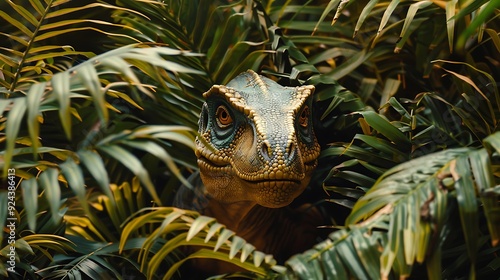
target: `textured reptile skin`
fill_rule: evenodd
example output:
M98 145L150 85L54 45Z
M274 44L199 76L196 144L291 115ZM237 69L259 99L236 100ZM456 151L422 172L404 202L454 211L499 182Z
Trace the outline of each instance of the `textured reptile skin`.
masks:
M216 85L204 94L206 101L203 107L200 120L199 137L196 142L197 147L196 152L202 180L209 194L218 201L228 203L249 200L266 207L273 208L286 206L303 191L309 182L311 174L316 166L320 150L312 128L311 107L313 86L291 87L283 87L271 80L258 75L251 70L238 76L225 86Z

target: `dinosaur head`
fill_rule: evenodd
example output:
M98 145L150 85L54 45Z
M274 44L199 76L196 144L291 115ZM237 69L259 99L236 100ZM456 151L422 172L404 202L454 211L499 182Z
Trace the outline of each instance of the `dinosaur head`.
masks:
M243 201L252 201L262 206L273 208L285 206L303 192L310 180L311 174L317 164L320 148L313 131L311 114L313 86L284 87L269 79L259 75L252 71L248 71L239 75L225 86L216 84L204 94L206 101L203 106L199 124L199 136L196 141L196 152L202 180L208 193L215 199L221 202L228 203Z

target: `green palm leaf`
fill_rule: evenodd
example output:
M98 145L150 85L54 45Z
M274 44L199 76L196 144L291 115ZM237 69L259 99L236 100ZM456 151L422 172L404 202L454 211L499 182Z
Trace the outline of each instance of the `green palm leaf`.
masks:
M491 1L485 0L464 2L455 0L446 2L432 1L418 1L410 5L401 30L400 38L395 51L399 52L407 38L409 32L413 32L421 23L420 19L414 17L419 9L427 11L437 7L445 9L449 51L452 52L456 49L461 53L464 48L465 42L474 32L488 21L494 12L498 10L499 4L495 1ZM356 35L365 21L372 15L372 10L377 6L385 8L375 11L376 13L384 11L383 15L380 20L380 24L374 39L376 41L379 35L386 26L395 9L401 4L399 0L384 1L374 0L370 0L364 7L358 18L356 26L354 30L354 37ZM346 7L348 3L357 1L343 1L331 0L330 5L338 6L337 11L332 24L336 22L340 14ZM456 47L454 47L454 33L459 28L459 36ZM319 21L323 21L326 16L334 7L325 10ZM472 22L463 21L465 16L471 14L473 18ZM462 23L465 23L466 28L463 28ZM484 26L480 28L484 30ZM479 34L483 33L480 30Z
M31 84L39 78L45 80L43 76L48 77L56 71L63 69L59 67L51 68L56 65L50 62L61 60L67 60L71 57L75 58L80 55L88 58L94 55L88 52L75 51L72 47L56 45L49 43L53 40L65 36L74 31L89 30L105 33L111 36L126 36L122 34L107 32L91 25L96 24L101 27L108 26L130 29L132 27L98 20L86 19L79 19L65 20L66 16L76 12L98 8L113 9L121 9L120 7L107 4L96 3L76 8L66 7L59 1L49 1L29 0L22 4L6 1L2 5L1 18L10 24L0 34L0 36L17 42L20 48L16 49L12 46L3 44L0 53L0 61L3 62L1 70L6 79L0 81L0 85L8 89L10 93L21 91L26 88L25 84Z
M216 222L214 218L204 216L200 216L197 212L168 207L161 208L145 208L138 212L138 216L128 221L123 229L120 244L121 251L130 237L140 235L141 229L148 228L154 228L153 232L145 239L139 259L141 269L149 278L153 278L164 261L173 262L162 279L170 279L184 262L193 258L203 258L216 259L234 264L247 271L252 272L254 277L270 277L271 269L282 271L282 267L276 266L276 262L273 257L256 250L253 246L247 243L233 232L227 229L223 225ZM208 248L194 251L183 258L176 260L175 253L183 246ZM158 243L162 244L158 250L154 248ZM176 236L171 239L167 236Z
M203 92L215 83L224 83L248 68L271 73L292 84L310 83L317 86L316 99L322 143L331 143L323 152L316 182L346 198L329 200L355 209L348 224L313 249L288 261L289 277L295 273L308 279L414 275L418 264L425 263L428 271L449 278L469 272L488 276L488 268L498 266L498 260L490 257L498 252L498 247L500 221L496 177L498 135L484 139L484 149L475 150L484 138L497 130L498 91L494 82L496 53L480 52L490 46L500 47L494 14L499 10L495 1L387 1L332 1L320 5L308 1L304 6L294 1L199 0L193 1L122 0L116 5L101 3L80 4L73 1L6 1L0 3L1 36L0 45L0 108L1 158L3 174L15 167L23 194L19 197L20 233L51 232L31 245L19 237L20 267L25 278L36 278L35 269L45 267L38 275L56 278L121 278L116 268L127 265L139 276L171 277L188 259L211 258L232 262L250 273L242 277L273 277L285 269L212 219L167 208L166 212L143 210L151 201L168 203L187 171L196 168L191 150ZM401 163L415 157L454 147L470 147L441 153L444 157L419 163L419 172ZM99 46L90 48L65 43L69 37L82 31L103 34L103 38L81 38ZM468 61L449 67L451 51L462 51ZM178 254L180 245L203 247L184 256ZM487 221L474 230L460 225L475 223L477 218ZM171 265L166 276L158 269L165 263ZM338 84L336 79L358 93L359 97ZM5 221L5 209L0 209L0 221ZM0 272L6 275L6 266L1 261ZM65 234L75 245L59 238ZM170 48L150 48L158 43ZM0 201L6 198L6 192L0 192ZM97 51L111 50L96 57ZM456 225L448 223L457 216ZM334 26L325 21L333 18ZM125 227L129 233L120 236Z
M163 60L162 55L184 55L180 51L158 48L137 48L127 46L102 55L55 75L56 87L50 82L36 83L29 89L27 97L16 97L12 103L5 102L7 115L5 126L7 147L3 154L3 169L35 167L40 169L39 184L31 180L23 187L32 199L36 197L38 185L44 187L47 199L50 203L54 223L60 221L60 209L62 205L60 186L58 182L58 177L60 173L71 188L83 203L85 199L85 170L92 175L104 193L113 201L109 186L110 177L101 156L94 151L93 145L97 145L97 149L130 167L133 173L141 179L156 202L161 203L148 173L136 156L118 145L121 138L127 149L138 149L151 153L173 146L178 150L176 142L192 148L193 134L189 128L172 126L158 127L151 126L139 128L133 131L119 133L104 139L99 143L85 142L75 152L49 147L39 147L41 117L57 109L54 103L64 104L65 112L59 114L61 125L69 130L68 120L63 118L74 108L82 105L81 100L92 100L100 119L98 123L106 123L109 108L113 109L108 102L109 98L125 100L133 106L137 105L132 98L119 98L123 96L118 90L109 91L114 83L104 78L112 74L122 79L120 86L136 86L145 93L149 93L145 86L139 83L135 71L129 71L130 64L141 60L149 62L142 67L167 67L169 71L191 73L198 73L198 71ZM182 177L176 165L186 163L182 161L175 162L167 152L159 154L166 166L172 168L173 173L181 179ZM37 203L26 204L30 228L35 229L36 223ZM26 122L30 141L25 141L22 126ZM26 152L35 154L34 161L27 161ZM114 61L129 66L118 70ZM37 160L37 156L49 153L51 157ZM56 163L61 163L60 170L52 168ZM28 146L25 148L15 148L16 144ZM63 89L69 89L69 94L62 94ZM81 168L80 163L84 165L86 169ZM102 85L100 79L106 81ZM34 175L27 175L27 179Z
M499 241L496 237L500 228L496 217L492 217L491 213L497 213L500 206L498 200L489 202L489 206L498 210L488 209L483 215L479 210L478 201L484 199L479 189L494 192L497 179L493 174L490 160L497 160L496 154L489 154L486 149L461 148L448 150L421 157L396 166L382 175L368 192L358 200L346 222L347 226L331 234L328 240L321 243L312 250L301 256L294 257L287 262L290 266L289 276L294 275L304 279L314 273L324 277L335 275L350 275L356 278L369 278L379 274L382 279L394 274L404 277L408 277L417 263L427 263L428 277L441 274L441 252L447 248L441 239L448 240L452 221L446 218L453 209L452 204L457 204L466 246L465 250L471 265L469 272L474 275L478 247L479 227L477 223L479 215L487 217L492 247ZM485 139L485 144L489 145L499 139L500 133Z
M111 277L115 279L122 279L123 271L119 271L117 268L110 265L108 258L118 252L118 245L113 243L93 242L82 238L72 237L70 239L76 248L78 248L78 256L75 258L62 255L57 255L54 259L53 265L39 270L37 273L46 279L78 279L85 275L93 279L98 279L104 277ZM126 246L126 250L137 249L143 241L142 239L132 239L127 242ZM128 269L137 269L137 264L131 260L123 259L124 263Z

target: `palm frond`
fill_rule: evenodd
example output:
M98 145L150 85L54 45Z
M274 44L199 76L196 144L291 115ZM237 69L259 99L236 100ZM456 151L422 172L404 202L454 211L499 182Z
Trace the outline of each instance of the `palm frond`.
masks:
M272 270L283 271L282 267L276 265L276 261L273 257L256 250L254 246L248 243L211 217L201 216L198 212L168 207L161 208L145 208L135 214L140 214L127 222L123 230L120 243L121 251L132 236L140 236L141 229L148 228L154 229L144 241L138 261L141 265L141 270L151 279L160 269L165 261L169 264L169 268L164 274L163 279L170 279L178 270L180 266L190 259L197 258L217 259L236 265L242 269L252 273L253 277L271 276ZM182 258L176 257L176 252L182 248L190 253Z
M148 63L140 66L148 71L153 71L149 67L157 67L166 69L172 73L198 73L197 71L163 59L162 56L191 55L180 51L164 48L136 48L128 46L101 55L55 75L52 81L34 84L29 90L29 96L5 100L7 104L4 113L7 117L5 125L6 143L2 165L4 172L11 168L35 168L39 170L38 181L23 181L24 188L33 198L37 194L35 185L43 186L50 202L54 221L60 220L61 195L57 178L61 172L70 186L83 202L84 191L83 170L78 166L82 163L99 184L103 192L109 194L109 177L102 159L103 154L116 159L129 168L145 185L155 201L161 203L148 174L138 158L128 150L141 150L147 153L155 153L175 175L182 179L174 161L162 148L169 147L180 147L175 143L192 148L194 134L190 128L178 126L136 126L131 130L125 130L107 137L98 142L84 141L76 150L53 148L46 146L38 148L37 144L44 140L39 128L43 116L58 109L54 104L64 104L58 114L59 120L67 135L71 136L71 115L79 117L76 108L89 105L80 101L90 100L97 112L97 129L108 121L109 110L117 110L113 105L113 100L123 100L132 106L139 106L132 98L123 98L123 88L136 88L154 97L146 86L140 83L130 65L144 61ZM34 209L28 209L29 218L33 227ZM50 162L61 163L61 170L55 169ZM27 124L29 139L22 128L23 122ZM34 161L27 158L27 153L35 154ZM44 154L48 154L42 160L36 160ZM110 75L115 76L115 81L109 80ZM27 180L33 175L25 174ZM27 205L27 208L36 207L36 205ZM14 148L21 144L24 148ZM104 83L100 83L100 78Z
M7 274L7 268L3 266L0 270L0 273L10 279L22 279L31 278L35 279L36 267L46 267L51 260L57 256L57 254L70 254L75 251L75 244L65 237L63 237L56 231L52 234L35 233L24 231L24 236L16 238L0 250L2 263L8 263L8 261L14 262L8 265L11 267L15 267L16 273L11 273ZM21 222L16 224L16 230L22 230L26 227ZM15 247L15 260L10 259L12 245ZM33 266L25 265L27 263L33 264L31 265ZM23 221L19 219L16 222Z
M369 278L379 274L381 278L396 277L408 277L416 265L425 263L427 267L428 278L442 274L441 258L455 247L453 242L455 226L448 212L459 211L462 231L465 244L456 255L465 254L471 266L465 270L473 276L480 271L488 276L495 272L488 270L478 270L478 249L485 246L497 252L499 226L497 222L498 216L489 216L499 210L498 198L500 194L495 188L498 179L493 172L498 161L496 150L461 148L447 150L418 158L396 166L384 173L367 193L357 201L347 221L347 225L330 235L329 239L319 244L313 249L301 255L291 258L287 263L290 269L288 276L294 275L302 279L316 275L320 278L345 276L359 278ZM496 133L484 141L487 146L498 141L500 134ZM487 219L488 229L480 228L478 224L480 216ZM461 275L464 270L447 271L449 277ZM487 209L479 207L479 202L488 197Z
M206 55L202 62L202 68L207 74L206 80L193 79L188 82L195 88L206 90L214 83L224 84L240 73L249 69L258 69L265 58L269 56L271 52L266 48L269 38L267 30L272 24L263 17L260 5L255 5L245 0L233 1L208 1L210 0L170 2L167 10L161 1L132 1L128 0L122 2L147 16L148 21L138 15L123 11L116 11L115 16L119 21L140 31L145 40L153 42L161 42L182 50L192 50Z
M57 255L51 265L37 271L37 274L46 279L63 279L67 278L71 279L76 278L85 278L98 279L104 277L109 277L115 279L123 279L124 271L117 268L111 265L109 260L112 256L119 258L117 253L119 244L99 242L95 242L73 236L69 238L79 250L77 252L69 255ZM127 242L126 249L138 249L143 241L143 239L132 239ZM138 270L137 263L125 258L120 258L124 265L126 266L128 271L132 269Z
M499 4L494 1L483 0L479 1L464 2L456 1L449 1L445 3L434 1L419 1L410 5L402 27L397 46L395 51L399 51L408 37L409 33L413 32L422 22L415 16L419 10L423 10L419 13L424 14L431 10L441 9L445 10L448 41L450 52L456 49L463 51L465 42L480 26L485 24L499 7ZM374 8L376 8L375 13L384 12L381 18L377 33L374 39L376 41L386 26L397 7L404 4L397 0L386 1L370 0L364 7L357 21L356 27L354 30L354 37L356 35L367 18L369 18ZM333 0L329 2L333 6L338 5L337 11L332 24L336 22L339 16L351 1L339 1ZM467 15L472 15L473 20L466 24L466 28L461 27L461 22ZM332 7L324 11L321 18L323 20L326 16L334 8ZM455 44L454 35L457 29L460 35L455 48ZM484 29L484 25L480 28Z
M63 61L73 61L80 57L91 58L94 54L87 51L79 51L68 45L63 46L52 43L58 38L62 38L73 32L85 30L91 30L103 33L109 36L127 36L123 34L106 31L110 27L124 29L132 29L128 26L96 19L75 17L68 19L69 15L98 9L119 10L124 9L117 6L101 3L93 3L79 7L66 6L64 1L49 1L29 0L19 4L12 1L4 1L0 13L0 18L9 23L0 33L0 37L4 38L5 43L1 45L0 58L2 64L1 71L4 77L0 82L0 86L5 88L4 93L9 95L18 92L28 94L25 90L28 85L40 81L46 81L54 74L65 69Z

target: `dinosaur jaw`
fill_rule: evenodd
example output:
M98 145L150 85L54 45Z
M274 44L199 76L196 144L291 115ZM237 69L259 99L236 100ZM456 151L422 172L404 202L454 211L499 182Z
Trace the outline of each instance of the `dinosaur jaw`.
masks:
M245 179L234 169L230 163L223 164L223 162L214 163L204 157L199 157L198 162L201 178L209 195L221 203L233 203L245 201L250 201L262 206L269 208L280 208L288 205L305 190L310 180L311 174L317 164L314 162L306 164L306 173L299 177L303 179L297 179L297 176L288 176L285 174L279 179L257 179L253 180Z
M242 175L241 177L239 172L236 172L237 176L249 194L257 204L269 208L279 208L287 206L305 190L309 183L312 174L318 162L315 160L311 162L304 163L303 173L295 173L281 172L281 174L277 172L271 173L263 179L254 178L253 180L245 180Z
M300 181L278 180L267 180L269 181L252 182L248 182L250 188L255 190L254 195L254 199L259 205L270 208L279 208L284 207L288 205L297 197L303 192L309 182Z

